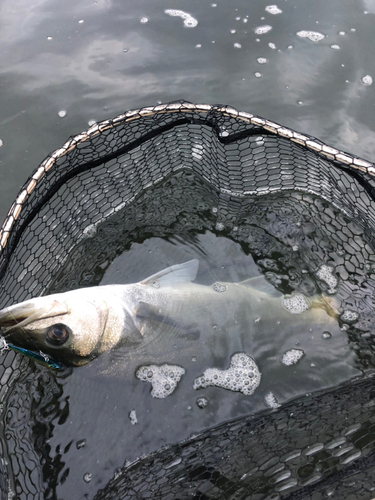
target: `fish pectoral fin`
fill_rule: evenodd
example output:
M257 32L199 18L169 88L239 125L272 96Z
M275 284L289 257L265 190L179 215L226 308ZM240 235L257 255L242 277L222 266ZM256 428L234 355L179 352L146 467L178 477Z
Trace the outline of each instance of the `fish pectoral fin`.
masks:
M239 285L240 285L252 288L257 291L265 294L271 297L278 298L284 295L276 289L273 285L266 280L262 275L258 277L254 277L244 281L240 282Z
M165 286L173 286L178 284L187 283L195 280L198 271L199 263L198 259L194 259L183 264L173 265L159 272L140 282L143 285L149 285L153 286L157 288Z
M144 322L145 320L176 327L178 326L176 321L174 320L167 314L159 308L155 306L142 301L140 301L136 310L135 314L137 322Z

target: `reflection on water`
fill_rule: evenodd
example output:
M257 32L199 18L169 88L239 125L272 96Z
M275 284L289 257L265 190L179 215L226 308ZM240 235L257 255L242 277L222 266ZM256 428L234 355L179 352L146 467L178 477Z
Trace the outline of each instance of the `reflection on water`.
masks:
M0 220L4 217L22 182L50 151L54 150L70 136L86 128L90 122L117 115L124 110L183 98L193 102L223 103L261 115L295 129L319 137L327 143L369 159L375 155L373 143L374 121L372 109L374 86L365 85L362 78L375 75L373 55L374 38L373 21L374 10L371 2L336 0L328 4L323 0L313 2L290 0L281 3L271 9L268 1L202 2L185 1L182 11L199 23L193 28L185 28L183 20L166 14L165 9L179 11L177 6L160 5L150 0L129 4L120 0L87 0L80 2L6 0L1 3L2 29L0 35L1 47L0 62L2 78L0 136L2 142L0 172ZM298 36L300 32L319 32L325 38L315 43ZM273 28L259 35L254 31L265 25ZM268 63L259 72L259 58L267 59Z
M7 426L15 439L14 449L27 443L33 450L35 474L43 480L34 487L48 492L47 498L92 498L124 463L163 446L179 442L212 426L282 404L299 395L334 386L374 367L373 334L374 313L371 298L375 284L373 251L364 238L362 229L336 208L315 195L290 191L258 198L240 199L217 193L192 173L182 171L140 197L134 203L101 224L77 245L47 293L85 286L136 282L172 264L198 257L201 267L196 281L204 285L234 283L261 275L265 276L273 290L296 297L303 295L308 300L323 294L334 299L342 317L334 319L318 308L318 322L303 322L308 316L291 314L286 308L282 314L274 306L265 314L255 315L246 332L231 321L231 336L220 330L220 322L215 330L209 330L210 318L192 318L198 323L207 321L207 328L201 328L201 340L206 336L222 354L214 361L199 339L191 341L192 350L182 351L187 340L177 338L165 346L164 355L160 350L133 358L124 348L103 355L84 367L58 374L36 367L22 383L15 385L7 402L10 411ZM236 358L250 364L253 377L257 368L261 374L260 384L252 390L227 390L232 384L224 380L220 387L212 377L228 374L236 380ZM163 382L169 385L166 398L152 397L150 383L143 383L150 371L153 382L157 367ZM18 414L11 412L17 401L23 401L29 434L17 438ZM172 364L179 369L180 379L174 388L168 369ZM200 384L199 392L193 389L198 380ZM12 466L18 470L13 454ZM207 374L206 369L218 370Z

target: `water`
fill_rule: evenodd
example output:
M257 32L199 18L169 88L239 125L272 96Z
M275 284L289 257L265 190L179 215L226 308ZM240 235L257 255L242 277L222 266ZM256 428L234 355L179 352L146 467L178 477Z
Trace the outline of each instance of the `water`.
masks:
M233 332L224 345L225 355L209 366L203 345L193 339L193 350L183 363L179 357L182 344L178 338L169 346L162 364L128 356L124 348L103 355L84 367L57 374L38 367L25 374L8 404L11 409L20 400L24 408L30 408L23 423L30 432L29 439L36 451L35 462L42 456L46 466L38 469L44 490L55 492L58 498L91 497L113 477L117 468L163 446L173 444L226 421L282 405L298 396L335 386L374 368L372 333L374 314L372 303L367 300L375 288L372 252L359 227L336 208L311 193L287 192L256 198L236 199L217 193L191 172L180 172L138 198L136 202L96 227L96 231L79 243L46 293L85 286L136 282L172 264L198 258L200 266L197 282L208 285L215 283L218 295L225 297L225 284L263 275L281 292L292 297L304 295L307 301L323 292L330 298L333 284L340 310L345 311L340 319L329 324L329 335L325 321L301 325L297 319L305 317L285 310L284 316L273 318L271 314L254 316L254 323L249 326L249 341L242 352L235 343L242 323L232 325ZM7 432L18 442L18 413L7 422ZM212 335L218 335L221 327L212 323ZM266 327L271 320L272 330Z
M321 138L324 142L371 160L374 156L374 85L366 85L375 74L373 17L375 12L372 2L368 0L326 2L321 0L315 2L290 0L276 4L281 13L273 15L268 1L248 2L243 0L210 2L185 1L181 4L156 3L150 0L129 4L119 0L84 0L80 2L49 0L38 2L4 0L0 6L4 28L0 33L1 48L0 61L2 80L0 99L0 216L2 220L25 179L50 152L61 146L68 137L87 128L90 123L114 116L125 110L182 98L195 102L223 103L264 116L289 127ZM185 28L183 19L165 14L168 9L184 12L199 22L194 28ZM296 35L301 31L316 31L326 37L315 43ZM254 29L265 24L273 27L268 33L256 36ZM258 58L265 58L269 61L259 70ZM332 50L331 45L339 45L341 50Z

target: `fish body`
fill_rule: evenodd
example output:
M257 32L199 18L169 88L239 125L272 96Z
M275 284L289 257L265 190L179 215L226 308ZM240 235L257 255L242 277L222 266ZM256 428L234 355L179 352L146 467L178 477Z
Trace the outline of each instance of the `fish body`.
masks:
M110 285L80 289L33 299L0 310L0 328L5 339L16 347L50 356L55 363L62 363L67 366L79 366L114 348L121 348L132 358L152 356L154 361L163 361L167 355L176 351L176 345L189 356L197 352L197 347L207 355L207 360L227 359L234 352L249 352L253 355L268 349L271 335L277 348L282 348L276 340L280 331L288 329L287 337L299 331L305 331L313 324L317 329L337 328L337 320L333 305L327 298L320 297L306 298L301 294L287 298L273 287L263 278L255 278L239 283L215 283L209 286L192 283L196 278L199 262L195 259L186 263L169 267L139 283L124 285Z

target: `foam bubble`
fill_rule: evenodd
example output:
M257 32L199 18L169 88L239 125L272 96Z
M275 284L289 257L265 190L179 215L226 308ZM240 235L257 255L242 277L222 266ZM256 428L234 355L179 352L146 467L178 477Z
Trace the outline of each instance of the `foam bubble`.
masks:
M149 21L147 17L141 17L140 20L141 23L144 24L148 23L148 21Z
M265 401L267 405L271 408L275 409L281 406L278 402L277 398L276 397L272 392L268 392L265 396Z
M189 14L181 10L170 9L166 9L164 12L168 15L181 18L185 21L183 23L185 27L190 28L196 27L198 25L198 21L193 17Z
M297 35L298 36L302 38L307 38L311 41L313 42L317 42L325 38L325 35L322 34L318 32L302 30L296 33Z
M260 26L255 28L255 34L262 35L260 34L264 34L272 30L272 27L269 25L263 25L265 26Z
M62 110L58 112L58 115L61 117L65 117L67 113L66 110Z
M283 299L283 304L284 306L290 313L295 314L300 314L308 310L309 309L309 305L306 298L303 294L300 293Z
M236 48L240 48L238 49L242 48L242 45L239 43L234 43L234 47Z
M359 316L360 315L356 312L351 310L346 310L341 314L340 318L341 320L346 322L348 323L352 323L356 322Z
M216 292L221 293L226 291L226 286L222 284L216 282L216 283L213 284L213 288Z
M208 404L208 402L207 398L203 397L199 397L201 398L197 398L196 402L197 406L201 409L205 408Z
M226 370L221 370L214 368L210 368L204 371L203 375L195 379L193 388L198 389L205 388L209 386L214 386L249 395L253 394L257 387L259 386L261 378L261 374L254 360L249 356L244 353L238 353L231 356L230 367Z
M87 483L89 483L90 482L92 478L92 474L90 473L85 473L83 477L84 481Z
M265 64L269 61L265 58L261 57L257 59L257 62L260 64Z
M223 231L225 228L224 224L220 222L217 222L216 227L215 225L215 229L219 231Z
M363 85L367 86L372 85L373 81L372 77L369 75L364 76L362 79L361 78Z
M276 5L268 5L270 6L266 6L265 10L269 13L273 15L281 14L282 12L282 10Z
M132 409L129 413L129 415L128 415L132 425L136 425L138 422L137 416L136 414L136 410Z
M332 337L332 334L330 332L326 331L324 331L322 335L324 339L328 339Z
M305 353L302 349L292 349L287 351L286 351L283 355L281 359L282 363L287 366L291 366L295 364L303 357Z
M316 273L316 276L322 281L326 283L329 287L328 293L332 294L336 292L336 288L338 284L338 280L337 279L333 274L333 270L330 266L324 265L322 265Z
M331 44L331 48L335 50L340 50L340 46L336 44L333 44L332 46Z
M268 45L271 49L275 50L276 49L276 45L274 43L270 42L269 44L268 42Z
M141 366L136 372L136 377L140 380L150 382L152 386L151 395L156 398L165 398L173 393L185 372L184 368L176 365L165 364L160 366L154 365Z

